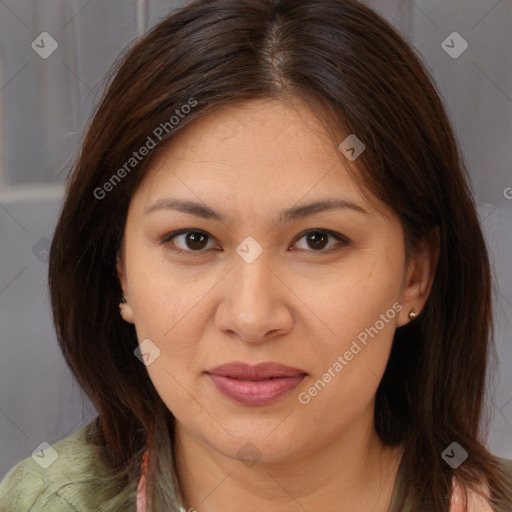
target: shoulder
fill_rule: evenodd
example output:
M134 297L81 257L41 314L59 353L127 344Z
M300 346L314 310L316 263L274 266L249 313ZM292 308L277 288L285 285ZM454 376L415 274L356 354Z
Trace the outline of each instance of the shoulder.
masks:
M37 512L50 510L54 512L86 512L106 510L101 504L107 503L115 493L112 489L99 484L98 476L107 474L108 470L103 458L101 448L89 442L90 436L96 427L95 419L73 434L54 444L51 449L40 453L41 463L36 462L37 454L33 457L28 457L14 466L0 483L0 510L11 512Z

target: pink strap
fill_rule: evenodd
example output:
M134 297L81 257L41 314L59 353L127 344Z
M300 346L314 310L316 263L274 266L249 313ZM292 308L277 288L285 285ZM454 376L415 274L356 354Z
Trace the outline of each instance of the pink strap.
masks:
M468 492L468 508L464 510L462 499L463 496L461 486L453 478L453 491L451 504L449 512L472 512L493 512L492 508L486 500L479 494L475 491ZM486 497L489 498L490 494L488 486L482 486L481 489Z
M138 489L137 494L137 512L147 512L146 487L146 476L148 465L149 452L146 450L143 457L142 466L141 477L139 481Z

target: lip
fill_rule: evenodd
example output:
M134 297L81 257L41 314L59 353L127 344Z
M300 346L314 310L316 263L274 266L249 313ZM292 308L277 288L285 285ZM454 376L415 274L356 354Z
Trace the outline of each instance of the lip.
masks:
M307 374L305 371L273 362L261 363L253 366L242 362L234 362L219 366L205 372L219 391L232 400L247 406L258 406L269 405L276 402L298 386Z

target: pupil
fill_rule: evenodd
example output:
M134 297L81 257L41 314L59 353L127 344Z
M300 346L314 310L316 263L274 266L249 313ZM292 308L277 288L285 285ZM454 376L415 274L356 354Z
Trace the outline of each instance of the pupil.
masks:
M204 247L205 245L206 237L203 233L192 232L188 234L186 238L188 247L191 249L200 249Z
M312 248L321 249L327 244L327 234L323 233L315 232L307 235L307 238L308 242ZM322 238L323 240L321 241L318 239Z

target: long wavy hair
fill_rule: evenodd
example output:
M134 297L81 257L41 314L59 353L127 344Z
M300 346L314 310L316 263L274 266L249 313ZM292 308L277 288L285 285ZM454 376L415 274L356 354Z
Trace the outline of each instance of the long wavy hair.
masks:
M121 289L115 266L131 198L157 154L186 126L216 109L235 102L296 97L318 107L317 116L340 134L355 133L367 146L351 171L364 188L389 206L401 219L408 251L412 249L437 226L440 234L440 251L433 287L422 314L413 322L396 330L389 362L376 394L374 426L384 445L404 446L401 466L403 490L399 511L407 504L414 511L448 511L453 476L466 492L486 481L496 512L512 511L512 491L495 457L485 449L481 430L489 352L492 348L491 279L488 257L465 167L441 100L428 71L403 37L383 18L356 0L197 0L166 17L121 55L114 65L67 182L67 191L50 250L49 282L56 333L66 361L98 412L93 443L100 446L111 473L97 476L119 486L118 501L112 501L112 510L122 510L125 503L133 504L144 449L149 447L148 488L148 511L177 511L180 494L173 447L174 418L157 393L145 368L133 354L138 344L134 326L123 321L118 311ZM458 469L452 469L440 455L455 440L471 455ZM128 170L126 164L162 124L160 143ZM168 119L191 100L197 103L173 125Z

